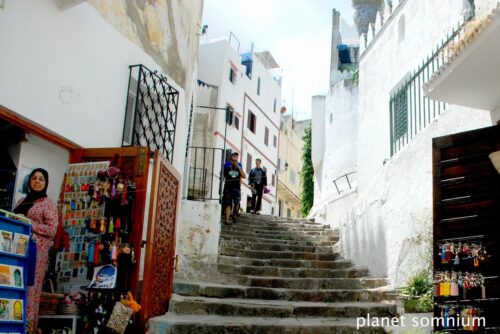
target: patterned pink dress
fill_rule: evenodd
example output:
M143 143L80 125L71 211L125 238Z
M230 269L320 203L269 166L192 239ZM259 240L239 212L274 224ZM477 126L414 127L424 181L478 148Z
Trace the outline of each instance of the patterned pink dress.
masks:
M33 223L32 228L33 234L36 239L37 250L36 269L34 285L28 287L27 306L27 314L28 330L30 331L37 328L40 297L46 270L47 272L49 250L53 239L56 233L58 225L58 218L56 206L50 198L46 197L35 201L33 205L28 212L27 217L31 219Z

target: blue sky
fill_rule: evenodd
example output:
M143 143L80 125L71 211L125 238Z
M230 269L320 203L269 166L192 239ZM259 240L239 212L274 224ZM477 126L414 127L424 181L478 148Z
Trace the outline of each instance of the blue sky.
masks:
M209 26L207 33L201 40L206 42L215 39L228 37L232 31L240 42L240 53L249 50L253 41L255 51L269 50L283 70L282 99L289 112L293 109L295 118L302 119L310 117L311 96L319 94L327 94L329 81L331 26L332 10L334 8L341 12L341 32L345 43L357 43L356 33L353 27L351 0L204 0L204 8L203 23Z

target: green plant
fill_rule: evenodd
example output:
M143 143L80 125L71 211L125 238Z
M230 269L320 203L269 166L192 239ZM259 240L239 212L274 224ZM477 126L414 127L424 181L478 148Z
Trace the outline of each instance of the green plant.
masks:
M431 312L433 307L433 296L432 285L430 281L430 276L427 271L422 271L411 277L406 285L400 289L401 294L403 297L405 311L411 313L420 313Z
M314 172L311 155L312 147L312 132L311 127L305 128L305 133L303 138L304 142L302 157L303 163L302 170L300 174L300 178L302 190L301 199L301 211L303 215L307 216L309 212L313 205L314 197L314 183L313 179L314 175Z

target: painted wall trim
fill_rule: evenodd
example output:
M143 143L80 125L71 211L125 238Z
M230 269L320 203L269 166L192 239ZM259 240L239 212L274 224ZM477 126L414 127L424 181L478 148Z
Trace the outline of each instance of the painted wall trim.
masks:
M0 118L9 122L20 128L52 143L56 145L69 150L73 150L82 147L77 144L67 139L24 117L0 105Z

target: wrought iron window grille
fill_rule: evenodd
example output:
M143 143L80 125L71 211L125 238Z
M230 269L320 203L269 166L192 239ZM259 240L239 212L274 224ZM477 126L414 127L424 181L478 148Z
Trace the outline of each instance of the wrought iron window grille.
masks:
M148 147L152 150L159 150L165 157L168 161L172 162L175 142L175 135L178 107L179 95L179 91L169 84L166 77L156 72L149 69L141 64L129 66L130 71L124 127L123 133L122 146L144 146Z

